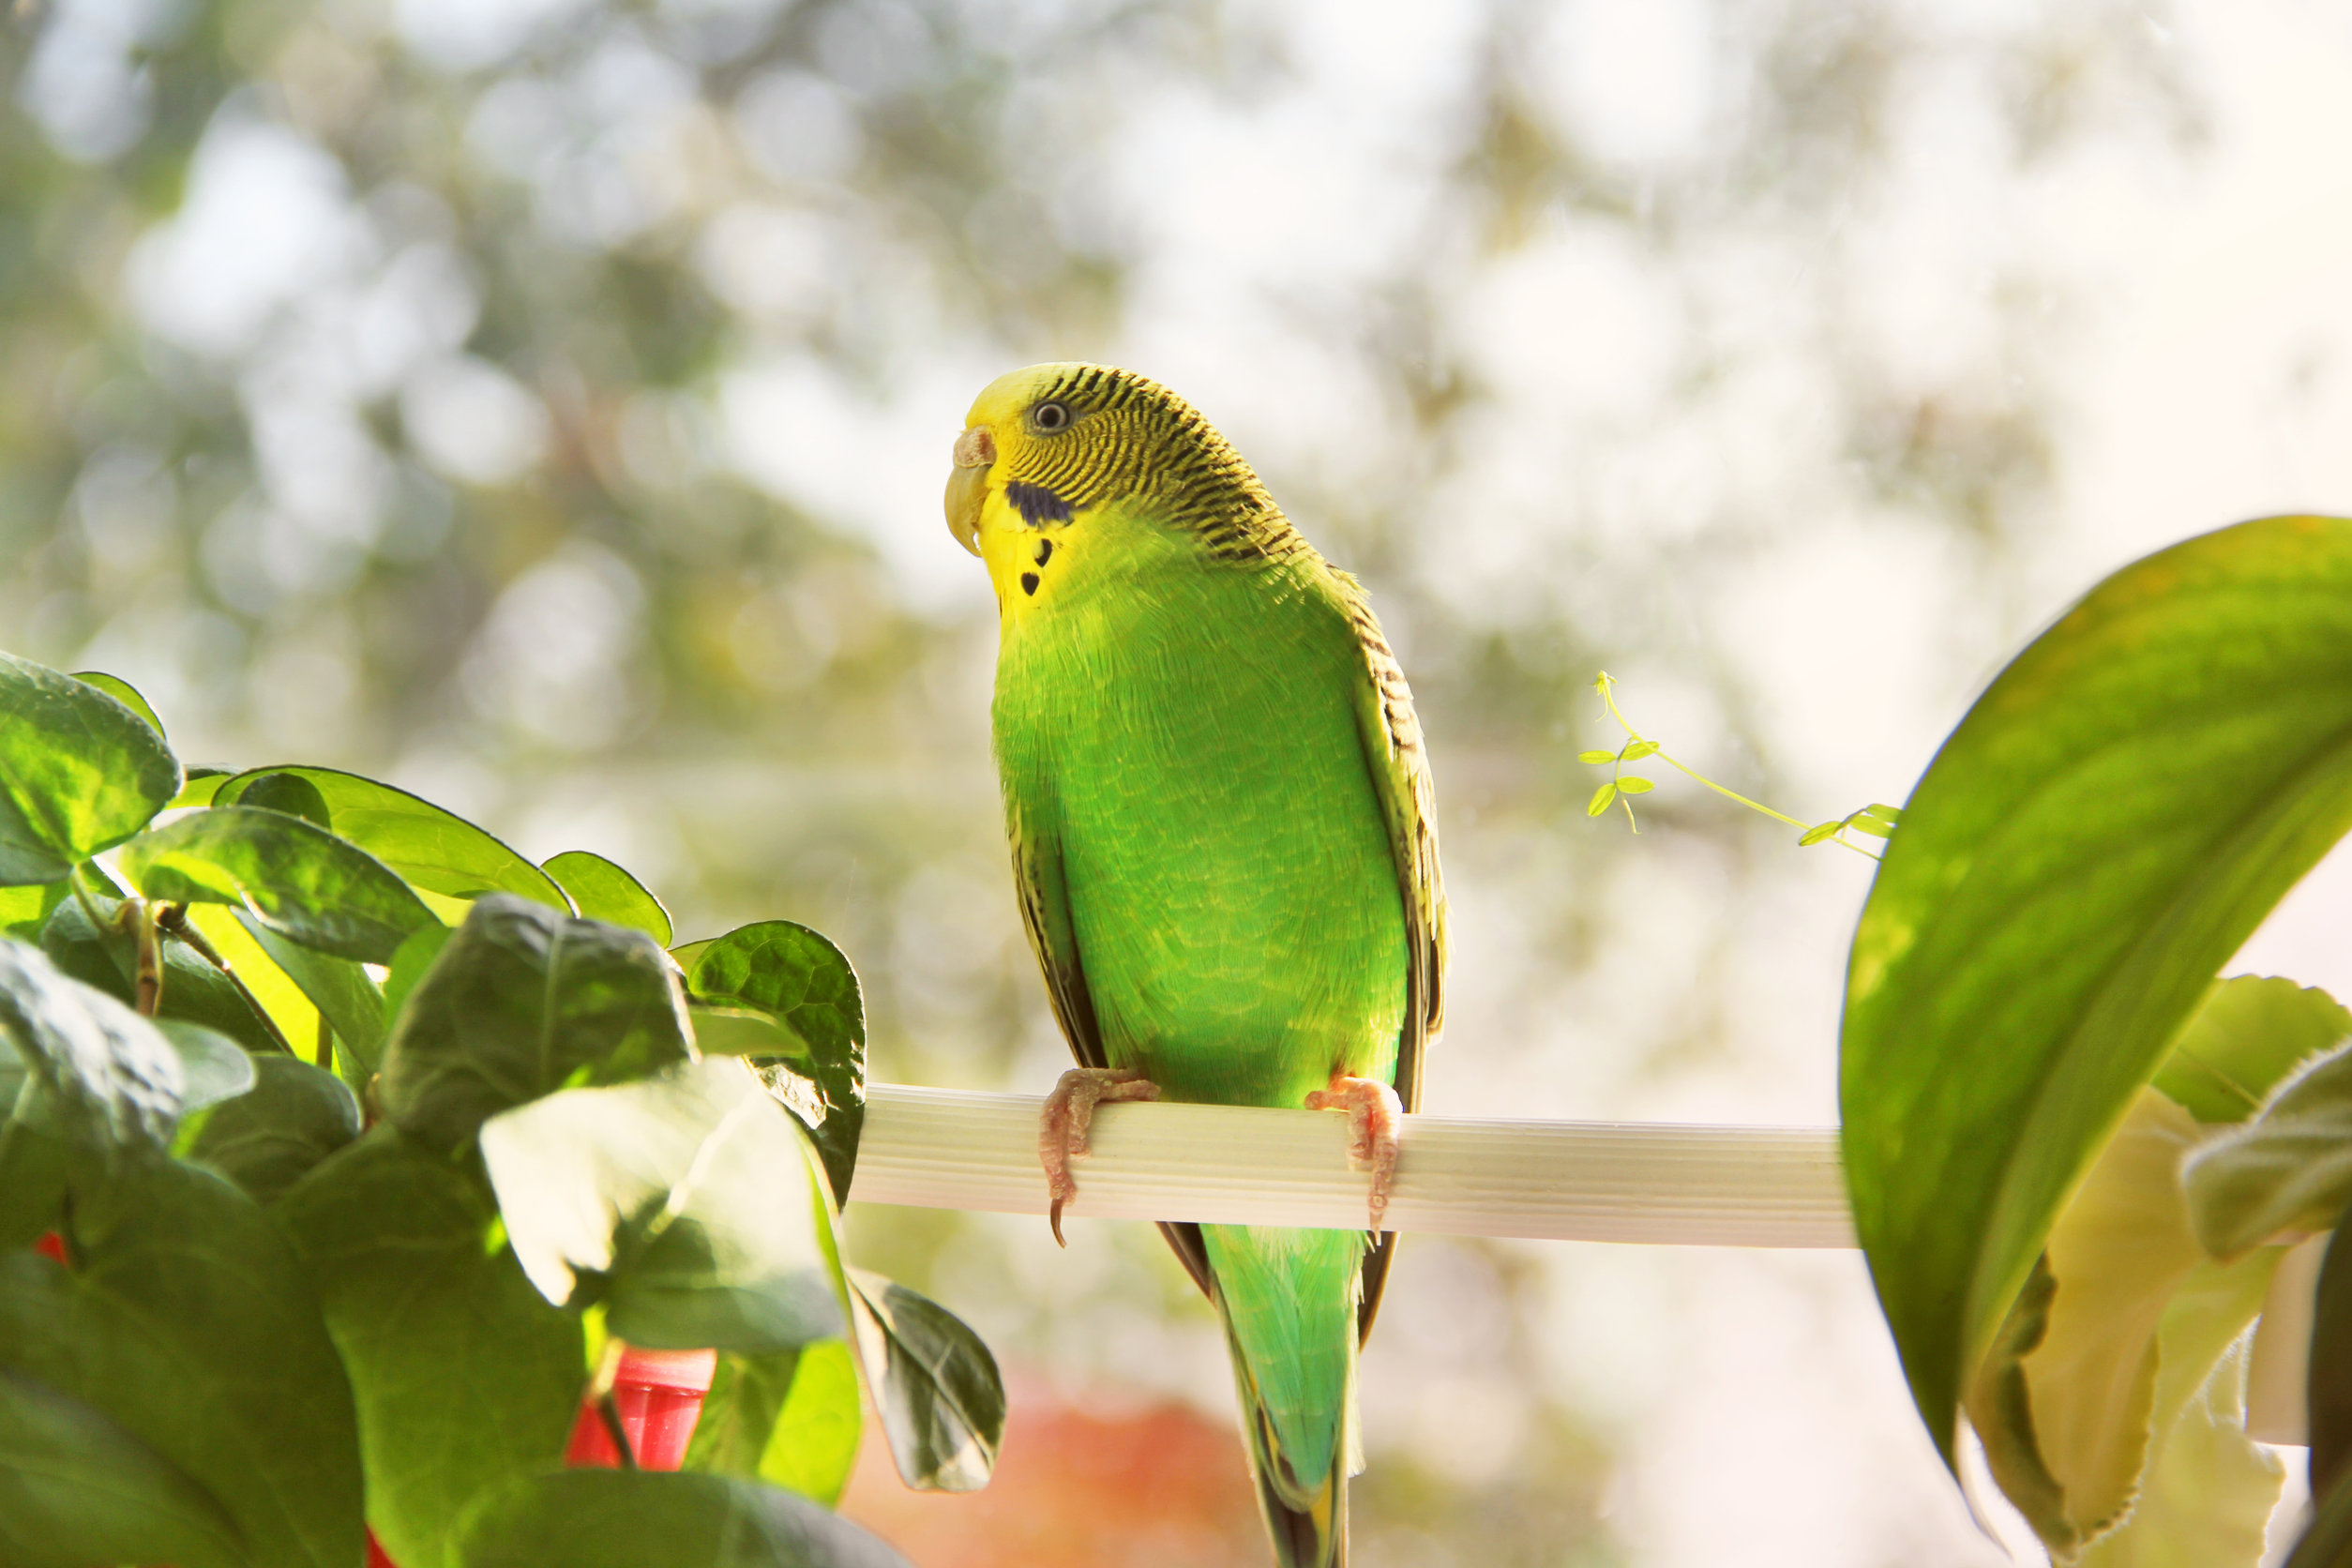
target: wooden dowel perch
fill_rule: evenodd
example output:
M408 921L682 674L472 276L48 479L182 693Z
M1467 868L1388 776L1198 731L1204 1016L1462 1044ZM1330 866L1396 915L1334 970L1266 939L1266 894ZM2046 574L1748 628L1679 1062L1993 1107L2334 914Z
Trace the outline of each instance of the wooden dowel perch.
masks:
M1665 1244L1824 1248L1853 1246L1833 1129L1470 1120L1419 1115L1404 1117L1399 1166L1385 1228L1410 1232ZM1093 1155L1075 1168L1080 1192L1066 1213L1075 1217L1186 1220L1349 1229L1366 1224L1366 1177L1347 1165L1347 1118L1337 1113L1146 1102L1104 1106L1093 1122ZM857 1201L1043 1215L1048 1202L1036 1148L1041 1097L872 1085L851 1197Z

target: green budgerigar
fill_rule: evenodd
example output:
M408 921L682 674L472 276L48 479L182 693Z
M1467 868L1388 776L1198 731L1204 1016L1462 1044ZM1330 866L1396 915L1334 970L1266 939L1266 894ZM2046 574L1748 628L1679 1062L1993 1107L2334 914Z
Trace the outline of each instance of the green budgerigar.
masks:
M1280 1564L1329 1568L1345 1562L1347 1478L1359 1469L1354 1388L1357 1348L1374 1315L1395 1241L1379 1227L1395 1161L1397 1111L1415 1109L1425 1050L1440 1030L1445 934L1429 772L1409 689L1358 584L1323 560L1277 508L1250 467L1198 413L1166 387L1117 368L1051 363L1004 375L981 393L957 443L945 506L955 536L987 563L1002 614L993 730L1020 907L1061 1027L1079 1063L1049 1098L1039 1139L1057 1228L1096 1102L1138 1098L1348 1110L1354 1155L1371 1168L1367 1231L1168 1223L1161 1229L1226 1324L1253 1469Z

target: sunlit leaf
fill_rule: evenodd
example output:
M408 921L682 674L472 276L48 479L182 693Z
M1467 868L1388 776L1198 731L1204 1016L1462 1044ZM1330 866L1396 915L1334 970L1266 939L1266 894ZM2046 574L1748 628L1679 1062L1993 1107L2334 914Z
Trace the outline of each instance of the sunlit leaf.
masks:
M279 1049L283 1042L239 987L188 942L166 933L159 942L162 979L158 1017L187 1020L227 1035L250 1050ZM41 947L60 972L105 992L128 1005L136 1005L137 940L130 928L115 928L113 921L119 907L113 900L92 898L100 910L101 923L94 926L78 898L59 904L40 935Z
M384 990L357 961L324 953L282 938L241 909L235 915L259 946L327 1021L342 1049L351 1057L345 1080L362 1083L379 1068L387 1031ZM421 927L405 939L394 955L395 961L411 942L430 928ZM448 931L437 922L430 930Z
M1621 754L1625 761L1637 761L1657 753L1660 749L1659 743L1647 739L1631 742Z
M2239 976L2216 982L2183 1026L2151 1083L2208 1124L2241 1123L2253 1115L2276 1085L2295 1067L2342 1044L2352 1034L2352 1015L2325 991L2281 978Z
M487 1496L468 1512L459 1533L449 1568L642 1568L654 1562L701 1568L911 1568L905 1559L875 1536L798 1495L720 1475L587 1469L563 1471L515 1483Z
M1584 814L1589 817L1596 817L1609 808L1609 804L1617 799L1617 786L1613 784L1605 784L1592 792L1592 798L1585 804Z
M866 1029L862 997L854 972L842 952L822 934L789 921L765 921L733 929L702 948L687 973L687 989L696 1002L764 1013L805 1045L805 1052L788 1052L786 1068L812 1081L823 1099L824 1116L809 1129L837 1202L849 1193L864 1115L866 1075ZM780 1073L771 1072L772 1086L790 1103L794 1092Z
M1003 1438L1006 1408L1004 1392L994 1358L977 1335L951 1313L918 1293L875 1274L848 1270L860 1352L898 1473L907 1485L917 1489L959 1492L980 1489L989 1479Z
M274 1210L305 1260L351 1379L367 1467L369 1519L391 1558L400 1564L442 1564L463 1508L480 1489L560 1464L585 1380L580 1319L550 1306L524 1277L510 1249L484 1244L496 1214L486 1193L449 1161L382 1125L312 1169Z
M228 770L209 767L189 767L186 770L182 788L167 804L169 808L185 808L209 806L221 786L232 776Z
M679 981L661 949L641 932L566 916L508 894L483 897L409 993L385 1048L380 1088L384 1116L431 1146L453 1153L465 1149L485 1119L565 1086L610 1084L639 1078L688 1057L690 1036Z
M736 1475L793 1490L829 1507L837 1503L853 1470L862 1428L862 1400L853 1359L845 1340L828 1339L766 1357L722 1353L684 1461L684 1469Z
M1800 847L1812 847L1835 837L1846 824L1838 820L1814 825L1804 832L1800 838Z
M601 1302L611 1334L647 1349L718 1349L767 1354L845 1332L819 1221L816 1177L799 1132L742 1063L716 1058L686 1064L645 1082L556 1093L488 1120L479 1139L510 1241L525 1272L550 1302L580 1306Z
M70 678L93 686L112 697L140 717L153 730L159 740L168 740L164 725L146 700L128 683L110 674L94 671L73 671Z
M180 765L156 728L115 698L80 680L0 652L0 886L57 882L76 863L127 839L146 824L181 788Z
M216 797L216 806L234 805L262 779L291 776L310 785L331 815L335 833L360 846L418 888L468 900L497 890L514 894L570 913L571 907L561 888L540 868L478 826L404 791L356 775L321 767L283 766L250 770L226 782Z
M612 861L584 850L561 853L543 863L542 867L572 899L580 915L642 930L666 947L673 936L668 911L635 877Z
M134 838L120 850L116 862L145 897L154 899L220 903L241 908L286 939L343 957L377 963L388 961L407 934L438 921L410 889L382 863L342 838L295 816L255 807L216 806Z
M1652 781L1643 777L1628 776L1617 779L1617 787L1622 794L1639 794L1651 792L1655 787Z
M1612 751L1602 749L1585 750L1578 754L1578 761L1583 763L1593 765L1606 765L1613 763L1618 760L1618 754Z
M1949 1458L1958 1393L2033 1264L2057 1210L2224 961L2297 879L2352 824L2352 522L2297 517L2243 524L2162 551L2110 577L2013 662L1968 712L1907 804L1852 944L1842 1042L1843 1146L1856 1224L1919 1410Z
M53 882L0 887L0 936L12 936L37 942L42 929L56 908L69 897L69 883L63 879Z

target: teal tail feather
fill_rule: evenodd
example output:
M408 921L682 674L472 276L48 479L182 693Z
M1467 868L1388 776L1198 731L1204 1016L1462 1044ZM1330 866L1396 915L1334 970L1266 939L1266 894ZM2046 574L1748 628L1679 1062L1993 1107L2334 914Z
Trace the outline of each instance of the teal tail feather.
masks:
M1349 1442L1334 1443L1328 1472L1311 1486L1302 1485L1280 1452L1263 1404L1249 1403L1245 1393L1244 1417L1252 1472L1278 1568L1346 1568L1348 1550Z

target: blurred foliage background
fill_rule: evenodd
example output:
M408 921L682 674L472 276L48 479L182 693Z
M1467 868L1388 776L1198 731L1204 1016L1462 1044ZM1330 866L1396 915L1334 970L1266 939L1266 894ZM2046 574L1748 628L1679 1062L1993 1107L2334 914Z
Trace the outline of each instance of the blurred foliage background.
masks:
M1412 5L1194 0L15 0L0 42L0 646L139 684L198 761L355 766L484 821L535 856L591 847L637 869L694 937L778 913L827 930L861 967L882 1079L1042 1089L1064 1063L1011 902L986 731L994 630L983 576L946 536L937 497L968 399L1001 369L1051 356L1117 359L1177 385L1235 439L1316 543L1370 583L1432 733L1458 952L1451 1038L1430 1069L1429 1108L1455 1113L1828 1121L1843 942L1869 867L1684 789L1647 796L1642 836L1587 820L1578 746L1615 744L1588 684L1606 663L1637 722L1697 765L1811 820L1896 799L2001 650L2120 556L2281 501L2326 502L2347 405L2336 344L2346 235L2277 190L2352 72L2352 29L2324 8L1744 0L1469 0ZM1371 1469L1357 1496L1361 1561L1382 1565L1992 1562L1914 1430L1856 1260L1426 1242L1409 1247L1364 1374ZM1004 1476L982 1500L907 1499L863 1476L852 1504L931 1565L1258 1561L1215 1329L1148 1229L1081 1223L1066 1254L1028 1222L862 1210L857 1246L972 1318L1018 1372ZM2148 270L2267 221L2311 239L2286 276ZM2150 412L2197 365L2229 413ZM2251 294L2279 304L2249 338L2230 315Z

